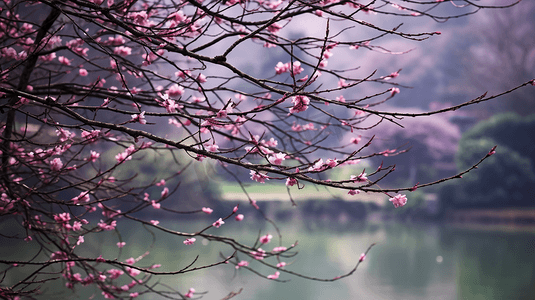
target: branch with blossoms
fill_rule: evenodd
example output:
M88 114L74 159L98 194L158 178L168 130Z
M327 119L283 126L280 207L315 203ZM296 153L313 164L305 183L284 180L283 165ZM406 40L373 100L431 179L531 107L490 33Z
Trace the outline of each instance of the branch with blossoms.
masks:
M457 15L441 16L438 8L449 3L406 1L402 5L387 1L299 1L184 0L172 3L147 0L34 1L14 0L0 3L0 156L0 223L17 226L18 231L4 234L1 238L23 240L36 248L36 254L19 259L0 259L0 296L8 299L31 298L42 292L41 284L61 280L72 291L79 286L94 286L106 298L133 298L149 292L177 300L205 295L192 288L181 292L156 281L154 277L187 273L226 264L247 269L267 280L287 281L283 274L314 280L333 281L352 275L369 250L365 251L351 271L330 280L291 271L284 260L294 256L297 243L264 250L274 236L261 234L253 245L246 245L236 238L213 234L227 222L244 220L237 207L230 212L221 212L198 231L184 232L168 229L148 212L157 210L159 217L194 215L211 216L215 209L190 202L190 209L176 210L173 202L187 189L178 180L194 165L214 161L244 186L236 169L248 171L245 179L257 182L277 181L291 190L310 184L345 190L352 196L362 192L387 194L396 208L411 200L401 193L460 177L478 166L489 154L462 173L437 181L406 187L384 189L378 185L383 178L395 175L395 166L380 166L372 172L357 168L360 161L379 156L393 156L407 151L400 148L370 152L371 138L362 133L386 121L402 126L403 117L433 115L490 100L531 84L533 80L494 96L482 96L456 106L419 115L380 110L380 105L399 95L405 86L395 82L403 70L359 74L358 55L365 50L398 55L409 51L394 51L379 44L387 36L419 42L437 36L439 32L404 32L399 25L390 29L366 20L370 16L417 18L431 18L438 21L464 16L489 7L464 0ZM120 259L121 249L127 246L118 235L122 224L139 224L182 240L185 246L193 246L200 237L229 247L220 260L198 266L197 258L175 271L159 271L159 264L141 266L148 252L136 258ZM86 236L109 232L118 233L116 258L82 256ZM133 166L165 152L174 162L158 174L149 176ZM294 38L298 19L321 27L320 32ZM354 175L340 181L328 178L330 171L347 167L358 169ZM274 273L265 275L254 269L253 261L270 267ZM250 69L262 54L270 68ZM5 280L14 274L24 274L16 284ZM363 86L379 86L363 96ZM249 198L253 208L260 210L254 199ZM282 242L282 235L270 219Z

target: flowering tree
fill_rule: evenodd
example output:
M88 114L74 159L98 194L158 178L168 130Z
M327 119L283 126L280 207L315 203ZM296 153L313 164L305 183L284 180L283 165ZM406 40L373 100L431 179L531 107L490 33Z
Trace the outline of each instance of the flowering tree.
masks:
M370 1L290 1L191 0L175 1L97 0L47 1L4 0L1 5L0 31L1 47L1 124L0 219L4 224L22 226L21 230L5 239L20 239L39 245L39 254L22 261L0 259L0 283L16 272L25 274L17 284L0 286L0 296L6 298L32 297L41 292L41 285L51 280L63 280L69 289L89 285L97 287L105 298L133 298L145 293L155 293L178 299L202 296L192 288L188 291L170 290L152 281L154 276L186 273L227 263L236 268L245 268L271 280L281 280L279 276L293 275L313 280L332 281L351 275L365 258L363 253L352 270L335 278L323 279L293 272L285 267L284 259L293 256L296 245L281 245L265 251L273 236L268 234L260 236L254 245L246 245L236 238L217 235L217 229L232 218L238 221L244 219L237 206L230 211L216 211L208 207L198 207L192 211L177 211L165 207L180 195L180 185L169 183L190 165L215 161L222 168L232 171L232 167L247 169L250 179L260 183L279 182L290 191L312 184L345 190L352 195L362 192L387 194L395 207L404 206L407 192L458 177L478 166L492 151L462 173L438 181L382 190L377 183L394 171L396 166L375 166L373 170L361 170L345 180L328 180L329 170L355 164L370 157L396 155L398 150L367 151L374 137L362 137L362 133L382 122L400 123L403 117L428 116L499 97L484 95L454 107L425 113L401 113L381 110L378 105L396 96L404 88L395 82L401 70L360 74L356 59L362 51L394 52L379 45L381 39L391 37L420 42L441 32L403 32L400 26L383 25L377 20L403 18L429 18L439 21L471 14L487 6L467 1L451 1L460 11L455 15L443 16L437 13L442 1ZM111 257L81 255L85 236L107 231L118 231L118 223L140 223L192 245L200 238L228 245L231 251L220 260L204 266L190 266L170 272L158 271L159 265L142 266L141 257L124 261ZM140 213L152 209L161 210L161 217L194 213L215 215L212 222L194 232L170 230ZM164 171L175 170L169 177L140 180L141 175L126 172L149 154L168 152L177 164ZM252 261L273 268L272 274L261 274L255 271ZM269 65L269 72L247 65L257 63L261 55ZM531 83L531 80L503 93L508 93ZM126 245L118 240L112 242L120 248ZM253 198L249 203L258 209Z

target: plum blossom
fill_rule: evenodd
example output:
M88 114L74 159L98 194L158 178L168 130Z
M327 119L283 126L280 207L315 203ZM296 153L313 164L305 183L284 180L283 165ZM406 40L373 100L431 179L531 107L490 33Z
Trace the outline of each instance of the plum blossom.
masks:
M282 30L282 26L281 25L277 23L272 23L274 24L269 25L267 29L269 32L274 34L278 33L281 28Z
M275 274L269 275L266 277L269 279L275 279L279 278L280 272L278 271L276 271Z
M289 71L290 65L289 63L283 64L282 62L278 62L276 66L275 67L276 74L278 75Z
M294 178L288 177L286 181L286 186L292 186L298 183L296 179Z
M190 288L188 292L189 293L187 293L183 296L187 298L192 298L194 293L195 293L195 289L194 288Z
M95 151L91 150L90 155L90 157L86 159L90 162L95 162L99 157L100 155L101 154Z
M273 237L272 235L268 234L265 235L259 238L259 240L262 244L266 244L270 242Z
M78 204L80 202L89 202L90 200L89 193L88 191L84 191L79 194L79 195L72 198L71 201L73 201L73 204Z
M287 248L283 246L279 246L274 248L273 248L272 252L281 252L287 250Z
M266 255L264 250L260 248L258 248L257 251L251 251L250 253L253 257L254 259L259 260L263 260Z
M54 158L50 163L50 167L52 171L60 171L63 166L63 164L60 158Z
M407 201L406 195L403 195L399 194L394 197L389 199L390 203L391 201L395 207L396 208L401 207L405 205Z
M355 182L367 182L368 178L366 176L367 174L363 171L362 173L356 176L355 175L351 175L350 179Z
M155 226L159 224L159 221L157 220L150 220L150 223Z
M164 198L168 196L169 194L169 189L166 187L165 186L161 193L161 198Z
M350 143L357 144L361 141L362 136L360 134L359 136L351 138L350 141Z
M328 167L333 168L337 166L338 164L338 160L336 159L327 159L325 163Z
M292 97L292 101L293 107L289 109L290 113L296 113L306 111L310 102L310 100L308 97L301 95L296 96Z
M84 76L84 77L88 75L88 71L86 69L82 68L80 68L79 71L80 76Z
M121 56L126 56L131 55L132 49L129 47L124 46L120 46L115 48L114 49L114 54Z
M144 114L145 114L145 111L144 111L139 114L135 114L131 115L131 122L139 122L140 124L144 124L148 123L146 122Z
M400 89L395 87L391 89L391 96L395 96L393 95L400 93Z
M222 219L223 218L219 218L217 221L212 224L214 227L218 228L225 223Z
M218 152L219 150L218 151L219 146L218 145L214 143L214 144L209 145L205 145L207 151L212 152Z
M366 257L365 253L363 253L360 255L359 262L360 262L364 261Z
M172 86L165 92L171 97L178 97L183 95L184 93L184 89L183 87L176 84Z
M308 171L320 171L324 169L325 168L323 159L319 159L313 166L309 167Z
M269 162L272 164L277 165L281 165L284 160L285 160L286 156L287 155L281 152L280 152L278 153L273 155L268 158Z
M63 56L59 56L58 59L59 62L64 65L69 66L71 65L71 60L68 59Z
M238 221L242 221L244 219L244 215L242 214L238 214L237 216L236 214L235 220Z
M360 193L360 191L356 190L351 190L347 193L350 195L355 195Z
M249 262L245 261L241 261L234 267L237 269L239 269L241 267L245 267L249 265Z
M284 268L282 267L286 266L286 262L280 262L276 265L278 269L279 268Z
M260 183L265 183L266 178L268 181L269 179L270 178L266 175L262 173L257 172L257 171L252 170L250 171L251 179Z
M117 245L118 248L123 248L125 246L126 242L118 242Z
M186 239L183 243L186 245L193 245L196 240L195 238L188 238L190 239Z
M116 226L116 221L114 220L109 224L107 224L103 221L101 220L98 224L99 228L106 231L114 230Z
M301 63L299 61L295 61L294 63L293 61L293 66L291 71L290 71L293 75L297 75L301 73L301 72L305 70L301 67Z
M207 214L211 214L213 211L214 210L208 207L202 207L201 211L202 209L202 213L203 212Z

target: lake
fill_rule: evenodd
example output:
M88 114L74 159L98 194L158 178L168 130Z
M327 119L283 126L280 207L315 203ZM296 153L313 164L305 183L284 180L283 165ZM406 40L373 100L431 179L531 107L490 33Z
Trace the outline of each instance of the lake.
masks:
M188 274L160 278L162 282L184 293L192 286L198 292L208 292L203 299L222 299L231 291L243 290L235 299L290 299L294 300L335 299L535 299L535 227L510 228L501 226L472 228L443 224L419 223L407 224L399 223L347 222L343 223L311 220L296 220L278 224L282 233L282 246L288 246L298 240L299 254L288 261L285 269L320 278L333 278L351 270L358 261L359 257L372 243L376 243L364 261L352 276L332 283L317 282L282 273L279 279L291 281L282 283L262 278L245 269L236 270L232 265L224 265ZM182 243L184 238L171 238L153 230L157 242L150 248L153 235L143 228L131 227L132 231L123 231L122 239L126 242L119 259L124 260L130 257L137 257L149 250L150 254L135 265L144 266L159 262L163 265L161 271L170 271L183 268L199 254L201 259L194 266L217 262L220 250L226 256L233 252L227 247L199 238L194 245L187 246ZM269 250L279 245L276 232L270 224L246 219L242 222L229 221L218 229L212 228L208 233L226 235L248 244L253 244L260 229L263 234L270 233L275 237L264 249ZM109 259L114 258L119 251L116 246L117 236L113 231L86 237L84 246L78 249L90 257L100 254ZM207 220L190 221L161 221L168 227L183 231L200 229L211 223ZM242 256L239 258L248 260L255 269L265 276L275 271ZM94 294L99 300L102 296L89 287L77 287L84 300ZM166 299L154 296L148 297L141 296L137 299ZM6 244L1 247L4 255L8 249Z

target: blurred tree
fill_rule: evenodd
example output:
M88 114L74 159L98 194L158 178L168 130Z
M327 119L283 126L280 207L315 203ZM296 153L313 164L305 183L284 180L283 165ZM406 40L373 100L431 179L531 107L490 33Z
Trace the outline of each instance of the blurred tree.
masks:
M532 148L533 137L535 130L535 115L528 117L522 118L514 114L510 113L495 116L489 120L481 122L464 134L459 144L459 150L456 156L456 162L459 169L466 167L470 160L474 160L488 152L489 147L497 146L496 153L489 158L487 163L480 166L478 172L466 174L463 178L440 187L440 198L449 204L458 207L476 206L481 207L535 206L535 192L534 188L535 182L534 156L535 152Z
M535 1L523 1L522 5L506 10L487 11L470 19L469 34L471 42L468 49L463 47L462 50L457 50L459 55L464 58L465 71L461 81L470 83L468 88L477 93L482 90L486 90L492 93L497 93L509 89L526 80L532 78L535 73L535 40L533 36L533 28L535 28ZM518 90L505 97L504 101L487 102L484 106L492 113L499 113L505 111L513 111L523 116L535 113L535 99L532 92L524 90ZM483 108L479 107L474 110L480 110ZM499 0L494 3L502 2Z

